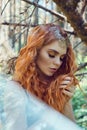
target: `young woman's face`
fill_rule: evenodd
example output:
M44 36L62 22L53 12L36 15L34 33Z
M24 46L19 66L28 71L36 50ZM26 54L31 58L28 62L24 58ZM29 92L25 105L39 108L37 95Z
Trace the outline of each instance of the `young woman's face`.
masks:
M63 44L63 41L55 40L57 41L54 41L49 44L42 47L37 58L36 63L39 68L41 71L43 73L47 76L52 76L60 67L63 62L63 58L65 57L67 49L65 42Z

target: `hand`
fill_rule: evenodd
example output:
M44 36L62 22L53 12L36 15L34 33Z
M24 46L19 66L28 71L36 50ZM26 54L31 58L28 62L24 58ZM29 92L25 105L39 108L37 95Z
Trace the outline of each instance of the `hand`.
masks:
M63 90L62 91L63 93L71 98L73 95L75 91L75 86L72 86L72 84L73 78L71 77L65 77L64 79L60 84L59 88Z

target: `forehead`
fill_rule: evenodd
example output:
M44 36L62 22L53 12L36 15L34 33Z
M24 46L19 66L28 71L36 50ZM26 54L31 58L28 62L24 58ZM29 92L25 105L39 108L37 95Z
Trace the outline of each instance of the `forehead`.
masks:
M43 50L52 50L57 52L61 54L66 54L67 48L65 41L57 40L56 40L52 42L47 45L46 44L43 48Z

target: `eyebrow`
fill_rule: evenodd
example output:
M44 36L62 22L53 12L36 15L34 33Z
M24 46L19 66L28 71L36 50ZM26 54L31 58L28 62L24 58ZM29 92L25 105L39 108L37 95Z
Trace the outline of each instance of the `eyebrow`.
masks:
M59 54L59 52L53 49L49 49L49 51L53 51L57 54ZM67 53L63 54L65 57L66 54Z
M58 54L59 54L59 52L53 49L49 49L49 51L53 51Z

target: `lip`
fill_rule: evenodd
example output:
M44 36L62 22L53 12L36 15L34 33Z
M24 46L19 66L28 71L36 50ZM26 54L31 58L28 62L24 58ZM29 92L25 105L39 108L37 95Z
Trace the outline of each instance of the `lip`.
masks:
M55 68L50 68L51 72L53 72L53 73L57 71L57 69Z

